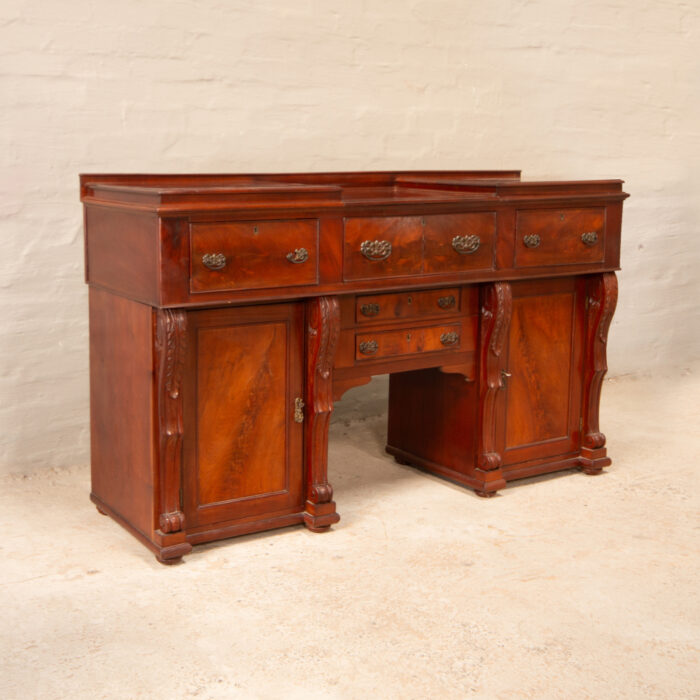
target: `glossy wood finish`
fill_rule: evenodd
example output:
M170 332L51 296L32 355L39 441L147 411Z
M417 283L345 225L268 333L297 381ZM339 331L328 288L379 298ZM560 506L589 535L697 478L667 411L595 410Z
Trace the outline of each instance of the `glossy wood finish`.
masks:
M516 222L516 267L586 263L601 263L605 256L605 210L601 208L574 209L565 208L550 210L530 210L518 211ZM529 247L526 243L527 236L536 236L539 241L535 247Z
M479 213L436 215L423 217L425 227L424 232L423 274L492 269L494 264L494 250L496 226L496 212L480 212ZM476 237L478 247L474 250L469 246L460 249L458 238Z
M609 464L598 413L608 331L616 303L622 203L621 181L525 183L516 171L405 172L250 175L81 175L81 197L85 207L86 279L90 285L92 498L100 511L116 519L166 563L176 562L197 543L301 523L319 533L339 521L328 473L328 428L334 400L378 374L391 373L387 449L397 459L491 496L513 479L577 466L593 475Z
M191 254L191 288L193 292L205 292L215 290L253 289L314 284L318 282L318 220L285 220L281 221L259 221L227 223L193 223L190 228ZM220 255L220 269L212 269L206 265L206 255Z
M195 529L221 522L233 523L262 515L299 513L303 512L303 426L295 420L295 399L303 397L303 308L299 303L252 308L193 312L189 314L190 339L185 390L186 439L185 444L184 506L188 526Z
M405 292L375 295L363 295L357 297L355 321L359 324L367 324L379 321L386 321L404 319L417 319L428 317L446 316L460 311L460 287L452 287L433 290Z
M583 299L580 292L581 284L576 278L512 284L512 314L509 329L505 363L507 372L502 393L505 405L503 465L511 465L547 456L555 456L575 452L581 443L579 423L581 415Z
M360 334L356 334L356 360L362 361L372 359L443 351L457 349L473 349L475 333L469 329L465 335L461 324L420 327L413 327L406 329ZM476 323L473 328L475 332Z

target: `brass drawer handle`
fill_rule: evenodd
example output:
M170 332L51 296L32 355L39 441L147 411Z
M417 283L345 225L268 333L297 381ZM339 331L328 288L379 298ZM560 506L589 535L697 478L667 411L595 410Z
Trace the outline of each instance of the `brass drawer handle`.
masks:
M359 346L359 350L361 354L370 355L375 354L378 349L378 343L373 340L361 342Z
M208 268L212 270L220 270L225 266L227 261L225 255L221 253L207 253L202 256L202 263Z
M480 246L481 241L479 235L468 235L464 236L455 236L452 240L452 246L457 253L464 255L474 253Z
M308 251L304 248L298 248L292 252L288 253L286 257L288 261L292 263L297 264L303 263L307 261L309 257Z
M438 298L438 306L443 309L448 309L454 307L456 303L456 298L452 295L447 296Z
M386 260L391 255L392 247L390 241L378 240L373 241L365 241L361 243L360 250L365 257L371 261L379 261Z
M373 303L365 304L361 305L360 310L363 315L369 317L378 315L380 308L379 304Z
M588 246L594 246L598 241L598 236L597 232L586 232L581 235L581 239L584 244Z
M537 234L530 234L524 236L523 241L526 247L531 248L537 248L541 242L541 237Z
M449 346L454 345L458 342L459 338L459 334L455 332L449 332L441 334L440 339L441 344L445 346Z

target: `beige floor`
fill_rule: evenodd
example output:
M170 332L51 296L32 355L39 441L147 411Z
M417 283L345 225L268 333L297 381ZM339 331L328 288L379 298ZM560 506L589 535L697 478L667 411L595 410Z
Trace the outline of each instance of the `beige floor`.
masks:
M700 370L649 379L621 379L605 383L603 423L614 465L605 476L591 477L575 472L518 483L490 501L396 463L384 454L383 384L340 405L332 430L331 471L342 521L331 534L315 535L300 527L196 548L183 566L162 567L144 548L89 504L86 468L7 478L0 482L1 557L0 694L2 698L537 698L700 698L699 518Z

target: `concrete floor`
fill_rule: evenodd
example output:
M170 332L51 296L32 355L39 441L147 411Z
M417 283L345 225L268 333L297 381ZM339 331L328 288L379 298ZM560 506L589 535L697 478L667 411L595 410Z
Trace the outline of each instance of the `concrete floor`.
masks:
M490 500L393 462L384 453L383 382L339 404L332 429L330 463L341 520L331 533L317 536L300 527L197 547L183 566L165 567L111 520L98 515L88 500L89 474L85 467L2 479L0 493L1 553L0 698L19 698L465 698L523 699L700 698L699 654L700 620L698 563L700 415L700 367L664 377L610 380L604 387L603 426L614 463L606 475L591 478L577 472L519 482Z

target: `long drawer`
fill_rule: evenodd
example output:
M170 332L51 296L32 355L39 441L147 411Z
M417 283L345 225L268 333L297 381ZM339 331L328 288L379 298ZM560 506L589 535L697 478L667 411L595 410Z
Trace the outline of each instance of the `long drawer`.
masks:
M226 223L195 223L190 226L190 248L191 254L190 289L194 292L283 287L316 284L318 280L318 221L314 219L295 220L241 221Z

